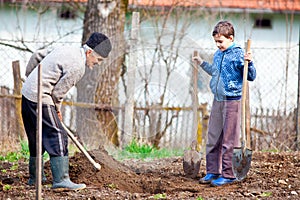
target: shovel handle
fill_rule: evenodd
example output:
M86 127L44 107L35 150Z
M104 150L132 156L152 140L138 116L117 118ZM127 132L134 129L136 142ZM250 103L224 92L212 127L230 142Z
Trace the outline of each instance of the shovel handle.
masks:
M100 170L101 169L101 165L99 163L95 162L95 161L88 153L76 138L72 132L63 124L65 123L62 123L63 128L67 131L67 133L70 138L75 144L79 149L86 157L93 165L97 170Z
M242 130L241 141L243 147L245 145L246 129L246 110L247 92L248 84L247 80L248 72L248 61L246 60L245 59L244 64L243 79L242 96L242 122L241 126ZM247 40L246 53L250 52L251 40L249 39Z

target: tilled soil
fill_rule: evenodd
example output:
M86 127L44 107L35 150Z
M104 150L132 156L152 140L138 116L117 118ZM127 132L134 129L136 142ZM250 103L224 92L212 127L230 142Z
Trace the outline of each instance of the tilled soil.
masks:
M220 187L212 187L209 185L202 185L198 183L198 179L205 175L205 161L202 161L200 171L197 178L193 179L185 177L183 170L181 157L170 158L151 160L143 160L130 159L119 162L109 156L105 150L95 150L89 153L100 163L102 167L100 171L96 171L86 158L80 153L76 153L70 160L70 177L73 182L78 183L85 183L88 187L83 190L75 192L54 192L51 188L51 174L49 162L45 162L45 170L48 181L43 185L42 194L42 199L148 199L289 199L300 199L300 152L284 152L280 153L260 152L254 152L249 173L246 179L240 182ZM36 188L27 185L28 176L27 163L20 161L17 166L7 162L0 162L1 176L0 199L35 199Z

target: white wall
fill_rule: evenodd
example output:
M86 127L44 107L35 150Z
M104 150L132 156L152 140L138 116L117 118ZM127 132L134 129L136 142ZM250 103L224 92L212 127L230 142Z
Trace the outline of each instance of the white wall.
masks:
M189 84L191 59L189 58L194 50L199 50L205 59L210 60L212 55L216 49L211 33L214 26L220 18L232 21L235 27L236 33L235 41L243 46L245 41L251 35L254 58L258 73L257 80L251 86L253 91L257 92L258 88L263 96L268 95L273 92L274 94L272 98L281 98L283 94L280 85L263 89L267 85L272 85L275 81L280 81L285 73L285 66L287 41L287 35L291 34L286 30L286 19L284 14L250 14L246 16L246 21L244 15L223 13L219 15L213 12L212 15L204 18L192 19L191 24L188 28L179 52L180 59L177 64L175 72L180 75L180 80L185 80L183 84ZM21 10L17 12L12 9L0 7L0 42L26 47L19 40L23 40L29 49L34 50L43 46L55 40L55 45L80 45L82 34L83 14L81 13L79 18L68 20L64 20L57 17L55 8L39 17L37 13L31 10ZM15 60L20 60L22 77L24 76L25 67L31 53L27 52L22 52L8 47L0 46L1 69L0 81L0 85L6 85L11 88L13 87L11 67L11 62ZM290 69L297 69L299 52L299 27L300 15L295 15L291 37L292 56L289 59ZM155 46L155 37L153 33L155 27L149 22L143 22L141 26L141 38L144 44L148 48L152 51ZM265 29L253 28L252 24L257 16L269 17L272 21L272 29ZM200 101L206 102L211 100L207 80L202 91ZM295 87L290 90L295 90L297 83L297 77L293 70L289 72L289 87ZM280 48L274 51L269 55L262 54L261 48L269 49ZM170 23L166 28L170 35L174 32L174 24ZM167 50L169 38L166 35L164 40ZM272 77L269 75L276 72L281 75ZM201 74L203 81L208 78L205 74ZM269 106L269 102L262 102L265 106ZM259 102L258 98L253 97L255 102ZM292 99L295 99L293 95L297 95L292 93ZM296 103L293 100L292 105Z

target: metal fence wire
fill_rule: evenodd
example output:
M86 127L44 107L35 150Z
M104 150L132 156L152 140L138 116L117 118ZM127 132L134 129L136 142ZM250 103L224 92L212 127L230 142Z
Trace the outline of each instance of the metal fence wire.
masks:
M257 77L255 81L250 83L251 126L252 140L252 147L256 150L274 149L279 150L295 150L296 146L296 114L297 106L299 47L296 45L289 48L263 48L253 47L252 52L254 56L254 61L257 71ZM171 89L169 87L169 101L160 107L153 102L146 106L143 102L147 101L137 94L136 94L134 115L135 119L133 130L143 142L149 142L149 135L154 135L163 133L159 138L159 146L170 148L185 148L189 145L193 137L191 128L194 127L190 123L192 120L191 97L188 99L177 99L182 97L183 87L190 87L191 80L185 80L186 84L181 81L182 76L178 78L175 73L175 80ZM12 62L16 60L20 61L21 72L21 77L24 78L26 64L31 54L26 52L14 49L7 46L0 45L1 70L0 75L0 114L1 118L0 129L1 130L0 137L2 144L9 138L16 138L25 133L19 133L20 129L16 128L16 124L20 123L13 113L15 101L18 97L14 96L14 78L12 68ZM199 73L199 92L198 94L200 103L206 103L208 114L212 101L212 95L208 88L209 82L209 78L200 68ZM76 130L76 107L81 105L76 105L76 98L69 94L67 101L72 101L72 105L64 105L64 110L65 114L64 121L68 125L74 130ZM124 113L123 108L125 102L121 100L120 103L114 112L119 129L123 128ZM164 86L160 81L159 86L153 85L149 88L147 98L152 99L157 99L160 94L159 90ZM202 54L206 58L211 58L215 49L202 49ZM143 93L144 84L142 82L136 85L136 91ZM186 74L187 79L191 79L190 72L181 72L179 67L176 74ZM141 77L145 72L139 67L137 72ZM123 83L120 83L120 99L124 92L122 87ZM201 119L208 116L200 111L199 115ZM191 71L192 65L190 65L190 70L186 71Z

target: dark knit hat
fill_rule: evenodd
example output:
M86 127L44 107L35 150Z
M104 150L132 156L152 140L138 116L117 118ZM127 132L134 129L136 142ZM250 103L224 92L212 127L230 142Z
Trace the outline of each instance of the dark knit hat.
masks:
M101 56L105 58L107 57L110 52L112 48L111 43L109 39L106 35L102 34L103 33L94 32L89 38L87 42L86 43L88 46Z

